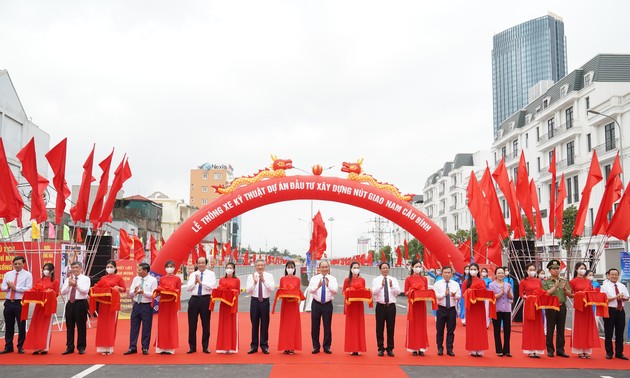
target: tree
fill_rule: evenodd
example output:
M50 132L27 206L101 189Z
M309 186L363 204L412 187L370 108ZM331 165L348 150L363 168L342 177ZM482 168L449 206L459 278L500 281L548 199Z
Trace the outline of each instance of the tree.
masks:
M573 231L575 224L578 209L573 205L571 205L564 210L562 224L563 222L562 233L562 238L560 242L561 247L565 249L569 255L571 249L577 246L582 236L574 236Z
M424 258L424 245L415 238L408 242L409 255L410 259L414 259L414 258L422 261Z
M525 231L527 240L535 240L535 234L533 229L529 221L525 215L522 215L522 222L524 226Z

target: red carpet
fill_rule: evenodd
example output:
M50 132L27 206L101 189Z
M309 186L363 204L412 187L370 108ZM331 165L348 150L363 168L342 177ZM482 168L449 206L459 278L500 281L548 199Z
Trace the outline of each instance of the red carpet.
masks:
M248 313L239 313L240 339L239 353L232 355L218 354L214 352L216 341L214 337L218 321L217 317L213 315L211 323L211 355L205 355L200 351L193 355L188 355L186 313L180 313L180 347L175 355L157 355L152 347L148 356L140 354L129 356L122 355L128 348L129 320L121 320L119 324L116 348L114 355L104 356L95 352L94 342L96 321L91 322L93 327L88 330L88 349L85 355L74 354L61 357L61 353L65 348L65 332L54 331L49 354L41 356L10 354L0 356L0 364L18 364L22 365L35 364L198 364L202 361L220 364L273 364L271 377L295 375L296 370L309 371L304 368L312 365L328 377L346 376L355 369L364 376L385 376L392 377L405 375L398 366L405 365L509 367L566 369L571 368L606 369L630 369L630 362L616 359L606 361L603 347L595 350L591 360L579 359L573 355L568 359L543 357L537 360L529 358L521 353L521 327L519 323L513 327L512 338L512 358L497 357L493 350L492 328L488 329L490 349L483 358L475 358L468 355L465 350L465 328L459 323L456 331L455 350L456 357L443 356L438 358L434 344L435 336L435 322L433 317L429 317L429 338L431 345L425 357L414 357L404 349L405 333L405 316L398 316L396 326L396 357L377 357L376 350L374 316L366 316L366 328L368 347L368 352L361 356L352 356L343 352L344 318L342 314L335 314L333 320L333 338L332 355L321 354L311 355L310 330L310 313L302 313L303 350L293 355L285 355L277 351L279 313L273 314L270 329L270 355L259 353L248 356L251 328Z

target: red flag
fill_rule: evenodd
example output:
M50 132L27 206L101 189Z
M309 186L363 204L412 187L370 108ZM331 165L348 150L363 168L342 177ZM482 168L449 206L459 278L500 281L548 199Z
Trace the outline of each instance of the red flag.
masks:
M387 261L386 258L385 250L383 248L381 251L381 262L385 262Z
M102 172L98 188L92 207L89 219L96 228L99 224L99 220L103 209L103 204L108 188L109 173L114 152L113 149L109 156L99 163L99 167L101 168Z
M438 266L435 259L430 251L426 248L425 247L424 254L424 264L427 269L433 269L438 267Z
M133 241L129 235L124 229L120 229L119 240L119 259L124 260L129 259L131 255L132 245L133 247Z
M4 218L5 224L17 219L19 228L23 227L22 220L22 210L24 206L24 203L17 187L18 183L9 166L2 140L0 137L0 183L2 183L0 186L0 217Z
M533 205L536 212L536 216L535 237L536 239L540 239L544 234L544 229L541 215L539 205L538 197L536 187L533 179L530 179L530 188L531 200Z
M216 239L217 238L214 238L213 243L213 251L212 255L213 259L216 259L218 251L218 243Z
M553 150L549 168L548 170L551 174L550 204L549 211L549 227L550 233L553 233L555 229L555 219L556 197L556 152L555 147Z
M72 219L75 223L80 221L85 222L88 209L90 192L91 182L95 181L92 175L92 171L94 152L95 146L93 146L92 150L83 166L84 170L80 187L76 203L70 210L70 214Z
M480 239L474 244L473 248L471 261L479 263L483 260L481 258L485 256L486 256L487 258L485 248L486 250L486 244L481 242Z
M528 219L533 230L535 230L536 226L532 209L531 196L530 194L529 181L526 163L524 155L524 151L521 151L520 161L519 163L517 176L516 189L516 197L520 205Z
M604 234L606 233L608 226L608 212L612 209L613 205L621 196L621 192L623 188L620 178L622 171L619 159L619 153L617 155L610 172L606 184L604 194L601 201L593 227L593 235Z
M464 261L466 262L470 262L471 260L471 241L472 240L468 239L463 243L462 243L458 248L464 257Z
M563 220L564 202L567 196L566 188L565 179L564 173L562 173L561 180L558 189L558 193L556 201L555 216L556 220L555 229L555 238L562 238Z
M576 218L573 235L580 236L583 232L592 189L596 184L603 180L603 177L595 149L593 150L593 154L585 186L582 192L582 196Z
M627 240L630 235L630 194L628 194L630 187L630 182L624 192L620 202L612 218L607 230L607 235L613 236L621 240Z
M323 254L327 247L326 245L327 231L323 219L319 210L313 219L313 230L309 250L312 254L315 261L321 259Z
M224 244L224 245L222 253L222 259L226 259L225 258L230 256L231 254L231 242L228 242Z
M117 194L122 188L125 181L132 177L132 173L129 166L128 161L123 156L123 159L117 168L114 174L114 177L110 191L104 204L99 223L112 222L112 213L114 206Z
M397 260L396 265L398 266L402 266L402 254L400 246L397 246L396 249L397 256Z
M199 243L198 246L198 256L201 257L206 257L207 259L207 255L206 252L202 243Z
M136 235L133 236L133 240L134 260L135 260L139 263L141 263L144 259L146 257L143 244L139 237Z
M509 236L507 228L501 209L494 185L489 167L487 166L482 177L480 185L481 189L484 194L489 207L489 213L493 226L492 234L498 234L501 239L503 239Z
M510 226L516 239L523 237L525 234L524 228L520 214L520 210L517 203L514 189L514 185L510 181L503 157L492 175L503 194L510 210Z
M67 138L65 138L49 151L45 156L49 163L54 174L53 180L53 184L57 193L55 210L56 217L55 223L60 224L66 205L66 200L70 195L70 191L67 185L65 177L67 142Z
M194 246L191 251L191 257L193 264L196 264L198 260L199 257L197 251L197 246Z
M233 256L235 261L238 262L239 252L238 248L235 248L233 251Z
M479 184L473 171L471 171L471 175L468 184L467 191L468 207L473 218L476 220L477 230L480 239L484 242L491 241L494 237L493 232L494 226L490 217L489 211L489 207L484 197ZM446 265L443 261L442 265Z
M82 233L82 229L80 228L76 228L76 234L75 239L77 243L81 243L83 242Z
M246 250L244 257L244 265L249 265L249 250Z
M151 258L151 262L153 262L157 256L157 253L156 240L151 233L150 235L149 233L149 246Z
M498 240L493 240L488 247L487 252L487 260L489 260L489 262L494 264L498 266L502 266L502 245L500 241Z
M560 260L560 271L561 271L567 267L563 260Z
M372 266L373 264L373 254L369 252L368 251L367 264L368 266Z
M31 187L31 193L30 197L31 201L31 220L35 219L39 223L46 222L47 218L46 206L43 197L43 195L48 185L49 181L45 178L38 174L34 137L17 153L16 157L22 162L22 174Z
M404 246L405 256L405 260L409 260L409 252L408 243L406 239L404 239Z
M164 238L162 237L161 236L160 245L160 249L164 246L165 242Z

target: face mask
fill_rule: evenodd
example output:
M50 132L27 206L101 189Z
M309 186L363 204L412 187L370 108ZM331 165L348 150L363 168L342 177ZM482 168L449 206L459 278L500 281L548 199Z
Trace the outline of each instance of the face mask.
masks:
M508 276L509 275L509 271L505 271L505 276Z
M594 279L594 276L588 276L587 279L591 281L595 280Z
M537 273L534 271L528 271L527 274L528 272L528 276L533 278L534 276L535 278Z
M436 274L439 275L443 272L440 270L436 270Z
M43 275L47 277L50 275L50 271L48 270L43 270Z
M587 272L586 271L585 269L579 269L578 272L578 274L583 275Z
M169 267L165 268L166 273L169 274L173 274L175 270L175 268L173 267Z
M228 269L225 269L225 273L228 275L232 275L234 271L234 270L230 268L226 268Z
M295 271L295 269L293 268L287 268L287 270L286 268L287 272L289 275L293 275Z
M106 268L107 275L108 274L113 274L115 272L115 268Z
M470 270L469 272L471 276L475 277L476 275L477 277L478 271L476 270Z
M351 270L353 274L358 275L360 273L360 269L356 268L355 268Z
M483 277L487 277L488 275L488 273L484 272L482 272L481 275Z
M416 274L420 274L422 272L422 268L416 267L417 268L413 268L414 273Z

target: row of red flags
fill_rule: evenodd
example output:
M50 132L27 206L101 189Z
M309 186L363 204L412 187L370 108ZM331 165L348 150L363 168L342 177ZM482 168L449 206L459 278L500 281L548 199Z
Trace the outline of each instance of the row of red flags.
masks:
M113 149L111 154L100 163L102 173L96 197L91 209L89 219L92 223L94 228L99 228L103 223L112 221L112 213L117 193L121 190L124 182L132 176L127 157L125 155L114 173L114 178L108 194L108 184L110 167L113 154ZM38 174L36 151L34 137L20 150L16 156L22 163L21 174L31 186L30 206L31 210L30 219L42 224L48 219L43 195L50 181ZM0 216L6 224L16 219L19 227L23 227L22 218L22 210L24 206L24 202L17 188L17 181L9 166L2 139L0 137ZM65 178L66 162L67 138L64 138L61 142L51 149L45 156L53 172L53 186L58 194L55 205L55 223L60 224L70 192ZM95 146L83 166L84 171L77 202L70 210L70 214L74 222L85 222L87 218L91 182L96 181L92 174L92 170Z

